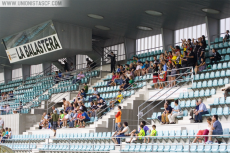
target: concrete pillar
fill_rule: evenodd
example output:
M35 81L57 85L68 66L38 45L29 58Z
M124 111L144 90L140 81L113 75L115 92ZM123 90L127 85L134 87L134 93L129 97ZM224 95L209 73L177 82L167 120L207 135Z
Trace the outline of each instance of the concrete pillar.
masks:
M163 46L163 50L169 50L170 45L174 46L174 31L169 29L161 28L162 40Z
M31 66L32 65L22 64L22 72L23 80L26 80L26 78L30 77L30 70Z
M51 73L51 68L52 64L49 62L44 62L46 63L42 63L43 67L43 68L44 75L48 75L46 74Z
M212 18L206 16L205 18L207 33L209 42L208 44L210 47L210 42L214 42L215 38L218 37L219 37L220 31L220 20Z
M5 83L9 83L7 82L12 81L12 69L4 67L4 77Z
M136 40L134 39L125 38L124 40L125 52L126 56L126 60L130 60L128 59L132 58L133 55L136 55Z

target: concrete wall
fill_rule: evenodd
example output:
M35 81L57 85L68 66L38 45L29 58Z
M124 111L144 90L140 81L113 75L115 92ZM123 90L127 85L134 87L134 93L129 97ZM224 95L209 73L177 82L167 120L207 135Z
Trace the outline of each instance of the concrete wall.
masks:
M22 114L12 114L8 115L0 115L0 116L4 121L4 128L7 127L12 129L13 136L14 135L16 135L21 134L31 127L32 126L37 122L40 121L41 117L41 115Z
M174 31L169 29L161 28L162 40L163 46L163 50L169 50L169 46L172 45L173 47L174 41Z
M30 66L32 65L28 65L24 64L22 66L22 72L23 78L25 81L27 77L30 77Z
M4 73L4 77L5 83L7 83L12 80L12 69L11 69L4 67L4 71L3 69Z

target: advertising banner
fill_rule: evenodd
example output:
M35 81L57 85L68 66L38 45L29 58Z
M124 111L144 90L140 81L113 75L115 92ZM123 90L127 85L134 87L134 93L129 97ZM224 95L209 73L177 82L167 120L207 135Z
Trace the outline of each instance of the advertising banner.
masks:
M19 62L20 61L35 57L40 56L62 49L62 47L57 35L58 34L54 34L49 36L48 36L22 45L6 50L7 55L10 62L11 63Z

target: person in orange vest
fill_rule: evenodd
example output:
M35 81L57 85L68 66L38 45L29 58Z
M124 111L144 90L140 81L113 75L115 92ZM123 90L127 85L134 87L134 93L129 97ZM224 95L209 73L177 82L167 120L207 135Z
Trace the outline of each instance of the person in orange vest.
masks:
M121 106L118 106L118 111L116 115L115 116L116 120L115 121L115 130L117 130L118 126L118 125L116 124L121 123L121 114L122 116Z

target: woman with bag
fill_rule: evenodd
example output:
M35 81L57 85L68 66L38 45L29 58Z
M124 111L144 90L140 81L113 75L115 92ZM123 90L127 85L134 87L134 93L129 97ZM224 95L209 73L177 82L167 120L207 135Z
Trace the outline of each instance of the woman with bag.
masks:
M171 114L168 115L169 123L171 124L175 124L175 118L178 116L183 115L183 111L181 111L181 109L179 105L178 104L178 100L175 100L174 104L175 103L174 109L173 107Z

